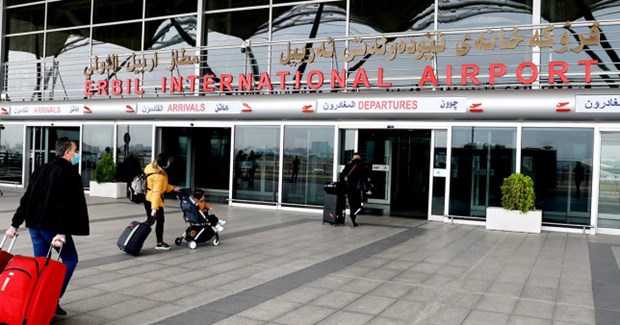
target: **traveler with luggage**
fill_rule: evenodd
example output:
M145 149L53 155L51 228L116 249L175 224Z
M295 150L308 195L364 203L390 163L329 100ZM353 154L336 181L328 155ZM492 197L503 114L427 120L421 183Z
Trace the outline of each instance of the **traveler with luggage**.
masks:
M55 247L63 246L60 255L62 261L66 266L66 271L60 297L63 295L78 263L78 255L72 235L89 235L89 217L81 177L76 166L80 159L76 143L64 137L55 142L56 156L54 160L45 164L37 169L31 177L28 186L12 219L11 226L5 233L9 238L13 238L22 223L28 228L36 257L44 257L48 255L51 243ZM57 304L56 315L62 316L67 315L65 311Z
M357 227L356 217L362 209L364 199L365 201L366 190L369 186L370 182L370 171L364 164L359 153L354 153L352 161L346 165L340 175L341 182L344 182L349 203L350 215L353 227Z
M147 184L146 200L144 202L147 218L156 218L156 225L155 230L157 243L155 247L156 250L169 250L170 246L163 241L164 225L165 218L164 215L164 194L172 191L179 192L179 188L168 183L168 176L165 170L170 164L170 158L164 153L160 153L157 157L157 159L145 167L144 173L151 176L146 178Z

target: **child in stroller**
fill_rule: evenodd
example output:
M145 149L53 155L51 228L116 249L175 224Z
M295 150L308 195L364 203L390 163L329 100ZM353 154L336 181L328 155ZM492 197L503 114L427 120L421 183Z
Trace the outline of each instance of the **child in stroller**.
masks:
M188 246L192 249L196 248L198 243L207 243L210 241L215 246L219 245L220 241L218 232L224 229L222 227L216 228L218 221L216 217L208 209L203 212L198 206L196 200L185 191L180 191L178 195L179 200L184 219L189 225L182 235L183 236L175 238L175 244L180 246L183 241L184 240L188 242ZM204 196L204 191L202 191L202 196Z
M213 212L212 206L206 203L204 190L200 189L195 189L192 195L194 201L195 201L196 205L201 212L205 215L209 222L212 226L214 231L218 233L225 229L222 227L226 222L222 220L215 216Z

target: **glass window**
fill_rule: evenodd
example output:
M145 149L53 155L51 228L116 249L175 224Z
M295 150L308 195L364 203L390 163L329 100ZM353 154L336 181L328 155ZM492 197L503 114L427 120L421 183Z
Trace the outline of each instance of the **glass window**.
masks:
M203 44L207 46L232 45L241 45L244 40L252 38L268 25L269 19L269 9L255 9L250 11L240 11L211 14L205 15L205 23L206 32L204 33L205 37Z
M541 1L541 21L552 23L561 23L569 21L600 20L620 19L620 13L618 10L618 1L588 1L584 2L560 1Z
M438 30L451 29L465 29L507 26L524 25L531 24L532 20L532 0L517 0L488 3L454 0L441 0L438 5Z
M597 227L606 228L620 229L620 133L601 133L601 147L600 180L598 216L598 220Z
M531 177L534 181L536 200L536 208L543 210L543 222L578 224L590 224L590 212L592 173L593 145L593 130L585 128L523 128L522 143L522 173Z
M143 0L108 0L104 1L94 1L93 10L93 19L95 24L110 22L133 20L142 18L143 8Z
M90 25L91 7L91 0L74 0L70 1L64 1L48 2L47 7L47 29L68 28L87 25Z
M339 2L302 4L293 6L273 7L273 16L272 27L274 40L281 39L306 39L321 38L329 36L341 36L345 35L346 14L344 1ZM266 33L268 25L264 25L260 30ZM318 17L318 26L314 28Z
M235 129L235 146L233 195L233 199L240 200L260 202L269 202L273 203L277 202L278 193L280 142L280 126L237 126Z
M361 0L351 0L350 10L351 22L351 27L350 34L355 35L381 33L387 33L411 31L433 30L434 22L434 0L402 1L395 2L391 1Z
M286 203L306 205L323 205L324 193L323 188L326 182L332 181L333 175L334 128L330 126L316 126L312 127L302 126L286 126L284 130L283 176L282 202Z
M92 36L93 42L98 41L93 46L93 54L98 55L104 55L113 54L116 52L128 52L128 50L138 51L141 50L142 23L129 23L125 24L102 26L93 28L93 32ZM123 62L125 58L119 58L120 62Z
M486 217L486 206L501 206L501 187L504 178L514 172L516 163L516 128L460 127L454 127L452 134L452 154L449 211L451 215Z
M6 10L7 19L8 23L6 27L6 33L9 34L29 32L42 30L44 29L45 11L45 5L43 4L11 8Z
M112 148L114 147L114 126L110 125L83 125L83 140L80 154L81 158L81 174L84 187L89 187L89 182L93 179L94 171L97 164L104 154L107 153L113 154Z
M170 1L163 5L161 3L153 1L145 1L146 7L146 17L148 18L153 17L175 15L190 13L195 13L197 10L197 6L198 0L195 4L193 1Z
M269 5L269 0L236 0L234 1L205 1L205 9L208 10L224 9L237 8L253 6Z
M8 6L15 5L31 3L36 2L40 2L40 0L8 0L7 3Z
M152 137L153 127L150 125L118 125L117 128L117 174L119 182L124 180L129 181L138 173L143 170L145 166L153 161L152 152L153 135Z
M34 34L15 37L10 37L6 38L8 53L7 61L12 63L6 66L6 82L5 87L9 95L11 100L31 100L35 90L39 89L38 69L36 64L36 60L43 56L42 50L43 48L43 34Z
M45 54L47 58L52 57L60 59L64 59L71 55L76 56L84 56L84 53L88 53L88 46L90 45L89 38L89 29L76 29L72 30L66 30L58 32L51 32L46 34L46 50ZM70 65L71 70L76 68L74 66ZM72 72L67 67L67 73Z
M18 124L0 124L0 182L7 182L19 184L22 184L23 159L24 141L24 125Z

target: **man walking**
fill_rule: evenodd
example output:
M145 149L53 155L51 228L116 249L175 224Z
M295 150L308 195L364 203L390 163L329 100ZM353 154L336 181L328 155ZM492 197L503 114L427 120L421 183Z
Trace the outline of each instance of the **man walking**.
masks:
M76 168L80 158L76 143L65 137L57 140L55 148L56 156L54 160L40 167L33 173L27 188L13 217L10 228L6 232L7 237L12 238L16 235L17 230L24 221L29 230L33 245L35 257L46 256L52 243L55 247L63 246L60 256L67 269L61 293L61 298L64 293L78 262L78 255L72 235L89 235L89 220L86 202L81 177ZM66 313L58 304L56 311L56 315L65 317Z

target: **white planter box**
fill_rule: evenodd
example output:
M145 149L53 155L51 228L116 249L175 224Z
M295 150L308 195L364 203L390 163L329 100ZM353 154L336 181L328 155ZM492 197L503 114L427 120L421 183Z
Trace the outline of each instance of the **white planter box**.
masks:
M102 197L113 198L121 198L126 197L127 184L123 182L107 183L98 183L94 181L90 181L89 185L90 187L90 196Z
M521 211L507 210L500 207L487 207L486 212L486 230L494 230L533 233L540 233L542 225L542 211L538 210L530 211L526 213L522 213Z

